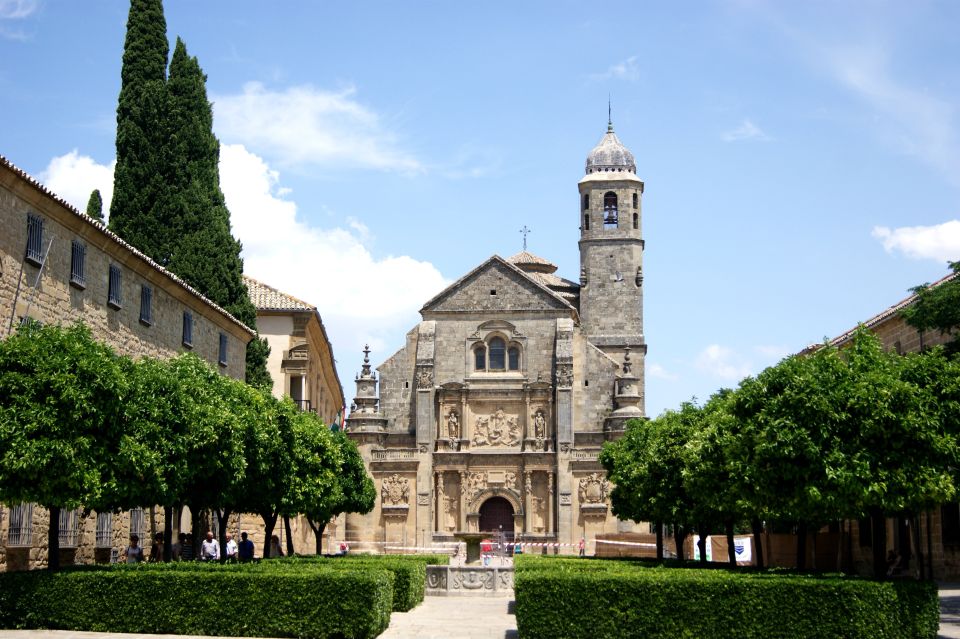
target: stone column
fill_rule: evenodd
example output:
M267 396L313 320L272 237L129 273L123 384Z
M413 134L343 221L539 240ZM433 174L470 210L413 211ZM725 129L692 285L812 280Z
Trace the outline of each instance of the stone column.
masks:
M548 532L557 532L554 520L554 514L555 510L554 503L555 497L554 474L551 470L547 473L548 483L548 492L549 496L548 501L548 520L547 524Z
M443 532L444 502L444 494L443 473L438 471L434 473L435 496L434 503L435 520L433 529L437 532Z
M467 487L466 479L467 475L466 471L459 471L460 487L460 498L459 502L460 506L458 510L458 520L457 524L458 530L465 531L467 530L466 519L466 499L465 499Z
M524 471L524 490L523 494L524 498L523 508L524 506L524 533L528 533L532 530L531 511L531 498L533 490L532 481L532 471Z

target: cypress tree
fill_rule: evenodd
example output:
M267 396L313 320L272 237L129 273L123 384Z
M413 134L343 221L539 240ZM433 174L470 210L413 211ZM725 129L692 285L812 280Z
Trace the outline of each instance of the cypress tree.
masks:
M99 221L103 222L103 214L102 210L103 206L102 198L99 189L95 189L91 194L86 207L86 214L90 217Z
M171 228L159 215L157 204L162 198L166 187L164 167L165 163L166 69L169 50L162 0L131 0L121 74L121 84L117 112L117 161L114 178L114 192L110 210L110 228L127 241L165 267L169 263Z
M212 107L207 98L204 74L196 58L188 55L185 44L178 37L171 63L167 86L168 98L166 154L169 159L166 169L168 186L157 208L177 240L171 247L168 267L191 285L251 328L256 328L256 313L242 278L241 244L231 235L230 214L220 187L219 174L219 142L212 131L213 120ZM247 382L253 385L271 387L272 381L266 369L266 358L270 351L264 340L252 341L247 353Z

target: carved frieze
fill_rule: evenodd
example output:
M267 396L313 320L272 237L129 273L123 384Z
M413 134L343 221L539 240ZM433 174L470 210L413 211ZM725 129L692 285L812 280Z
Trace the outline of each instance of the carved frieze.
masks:
M502 408L498 408L495 412L489 415L479 415L476 419L472 441L474 446L488 446L495 447L518 446L521 439L521 429L519 423L519 414L506 414Z

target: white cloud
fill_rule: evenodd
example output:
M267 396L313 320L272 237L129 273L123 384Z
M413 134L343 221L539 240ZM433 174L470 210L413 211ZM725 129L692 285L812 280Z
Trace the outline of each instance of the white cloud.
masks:
M771 138L755 124L750 119L744 119L739 126L733 129L726 131L721 134L721 139L725 142L733 142L746 140L769 141Z
M614 79L623 80L633 82L639 80L640 76L640 70L637 63L637 56L631 56L610 66L602 73L590 75L591 79L599 81Z
M842 85L851 90L878 112L884 133L908 153L915 155L957 182L957 173L960 168L960 155L955 124L955 110L952 104L931 94L927 90L914 88L894 78L889 68L887 46L863 45L826 48L823 55L826 63Z
M67 154L53 158L43 172L37 177L47 188L80 210L85 212L90 195L94 189L99 189L103 200L104 218L108 217L113 190L113 175L116 162L112 162L108 165L99 164L93 158L79 154L78 150L74 149Z
M646 373L648 377L652 377L662 379L669 381L675 381L679 380L679 376L666 370L663 366L657 363L649 363L646 367Z
M240 143L284 166L311 164L327 167L358 167L406 173L418 173L424 170L422 163L411 153L401 148L398 136L385 127L380 116L354 99L355 89L349 88L335 92L321 90L310 86L291 87L281 91L273 91L256 81L245 84L241 94L216 96L214 100L215 128L223 141Z
M738 381L751 374L751 365L736 354L732 349L716 344L710 344L698 356L695 362L696 369L720 379L730 381Z
M0 19L9 20L26 18L36 11L39 6L39 0L0 0Z
M898 251L913 259L931 259L939 261L960 261L960 220L951 220L942 224L930 226L903 227L892 229L881 226L873 227L872 236L881 241L885 250L889 253Z
M5 24L9 21L22 20L32 15L38 9L40 4L39 0L0 0L0 37L13 40L25 41L29 39L29 35L21 29L11 28Z
M369 248L372 239L369 229L358 219L346 218L345 227L321 228L303 220L294 201L283 197L278 174L264 160L240 145L221 145L220 165L221 183L231 215L234 235L243 243L244 273L318 306L340 361L359 365L359 350L368 340L376 351L377 362L391 354L381 350L384 344L400 345L397 333L417 323L419 306L449 283L431 263L406 256L374 257ZM347 380L352 371L341 364L340 373Z
M431 263L406 256L374 257L369 248L374 236L361 220L346 216L343 227L319 228L302 219L296 202L286 197L290 192L279 185L279 174L262 159L239 144L221 146L220 163L221 185L230 211L233 234L243 243L244 273L318 306L340 362L339 372L345 382L360 362L360 347L368 341L375 350L377 362L392 354L383 348L400 346L398 335L418 321L418 307L449 283ZM92 189L100 187L106 212L112 195L114 163L104 166L75 151L53 159L40 177L47 187L83 211Z

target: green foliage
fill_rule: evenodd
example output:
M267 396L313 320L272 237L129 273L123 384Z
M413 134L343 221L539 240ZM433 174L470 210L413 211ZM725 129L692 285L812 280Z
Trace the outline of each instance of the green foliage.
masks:
M935 583L903 580L880 582L837 576L806 576L693 569L681 570L645 566L641 563L578 559L567 561L523 557L518 561L515 582L516 616L520 635L529 639L560 637L594 639L630 637L656 638L797 637L929 638L935 636L939 623L939 602Z
M162 217L158 206L166 190L165 168L169 159L165 157L167 99L166 70L169 48L161 0L131 0L121 74L121 86L117 111L117 162L114 174L114 189L110 213L110 228L127 241L164 266L170 261L169 246L173 231Z
M329 570L319 566L304 565L282 570L266 570L244 565L230 570L223 566L182 569L143 565L131 568L99 568L52 573L40 572L0 573L0 628L43 628L136 633L290 637L376 637L388 626L392 601L390 572L365 567L361 570Z
M88 201L86 209L86 215L101 222L104 220L102 211L103 207L102 198L99 189L94 189Z
M276 566L310 564L337 570L388 570L393 576L393 611L403 612L411 610L423 601L425 591L426 569L427 564L447 563L449 558L445 556L417 555L358 555L334 557L295 557L261 562Z
M907 323L920 331L935 329L942 333L951 333L960 326L960 278L956 278L933 288L926 284L915 287L910 290L918 296L918 300L913 304L904 308L901 313ZM960 335L956 335L948 345L948 350L955 355L960 349ZM955 273L960 273L960 261L950 263L951 270Z
M106 346L94 340L86 327L79 323L68 328L26 322L15 334L0 342L0 501L8 503L35 502L47 507L73 508L99 500L114 464L139 463L127 456L129 441L125 440L119 415L128 391L128 382L121 360Z

